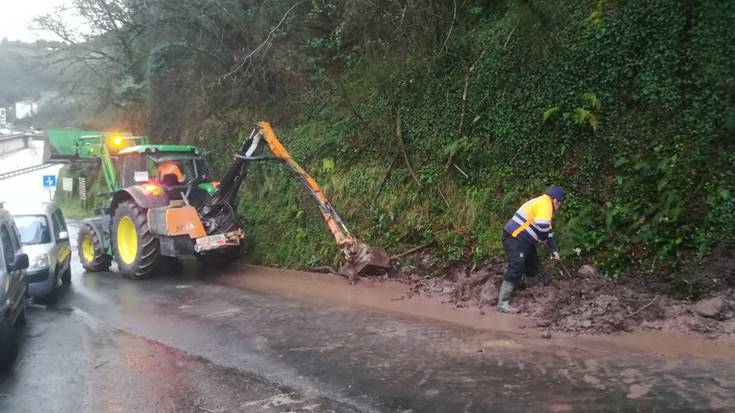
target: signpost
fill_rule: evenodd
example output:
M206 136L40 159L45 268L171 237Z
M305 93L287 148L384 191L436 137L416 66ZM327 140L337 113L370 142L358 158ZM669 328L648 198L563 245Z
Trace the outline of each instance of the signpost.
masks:
M62 179L62 190L66 192L73 192L73 178L69 177L65 177L63 178Z
M78 178L79 188L79 197L82 202L82 206L86 208L86 178L84 177L80 177Z
M48 191L49 195L49 201L53 200L52 199L52 193L54 189L55 189L57 184L57 180L55 175L44 175L43 178L43 187Z
M52 189L56 187L56 176L52 175L44 175L43 178L43 187L46 189Z

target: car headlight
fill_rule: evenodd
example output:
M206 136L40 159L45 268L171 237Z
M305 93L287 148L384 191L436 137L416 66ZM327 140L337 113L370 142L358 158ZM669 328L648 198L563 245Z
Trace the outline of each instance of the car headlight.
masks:
M50 264L49 258L49 254L43 253L42 254L35 256L30 262L29 269L33 269L48 268Z

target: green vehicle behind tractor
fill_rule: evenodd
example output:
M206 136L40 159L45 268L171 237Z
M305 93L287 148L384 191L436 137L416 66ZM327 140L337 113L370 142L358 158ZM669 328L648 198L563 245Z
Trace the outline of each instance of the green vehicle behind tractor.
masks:
M108 191L100 194L109 198L107 206L99 211L100 216L83 221L80 227L78 241L80 259L84 268L89 271L104 271L109 269L113 260L117 262L119 272L128 278L142 278L152 275L165 256L175 257L195 253L190 242L167 233L165 226L155 234L148 224L150 211L164 210L156 218L166 220L165 212L172 207L201 207L216 190L218 183L210 180L206 162L197 147L185 145L151 145L147 137L121 132L46 130L49 145L53 148L52 161L85 162L100 167ZM207 265L225 264L236 256L237 244L233 239L228 239L227 251L207 252L196 252L197 257ZM161 165L175 166L180 172L179 176L164 176L159 173ZM185 226L195 225L189 221ZM199 235L207 235L200 231Z
M206 162L198 148L186 145L152 145L146 137L117 132L46 130L46 136L53 151L51 161L89 162L100 167L108 190L100 195L110 199L97 217L81 222L78 238L79 259L86 271L107 271L114 260L120 273L127 278L138 279L152 276L167 258L194 255L205 266L220 266L228 264L237 257L243 232L234 207L239 189L252 162L273 160L285 164L318 204L323 217L342 252L345 263L341 272L351 278L389 268L389 257L383 249L369 247L354 238L316 183L289 155L267 122L262 122L241 145L221 182L211 179ZM261 156L264 144L269 147L273 156Z

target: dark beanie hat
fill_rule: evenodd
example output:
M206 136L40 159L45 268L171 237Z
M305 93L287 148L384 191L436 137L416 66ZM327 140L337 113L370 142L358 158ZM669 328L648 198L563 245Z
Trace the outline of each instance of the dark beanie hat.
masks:
M546 194L560 202L563 202L565 197L565 190L563 187L559 186L551 186L551 187L547 189Z

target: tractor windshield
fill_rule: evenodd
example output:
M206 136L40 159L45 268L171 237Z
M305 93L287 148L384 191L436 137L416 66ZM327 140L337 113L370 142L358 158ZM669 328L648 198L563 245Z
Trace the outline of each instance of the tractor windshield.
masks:
M177 153L157 153L153 154L129 154L118 158L119 166L121 187L125 187L152 181L171 184L191 184L207 181L208 173L204 160L193 154Z

